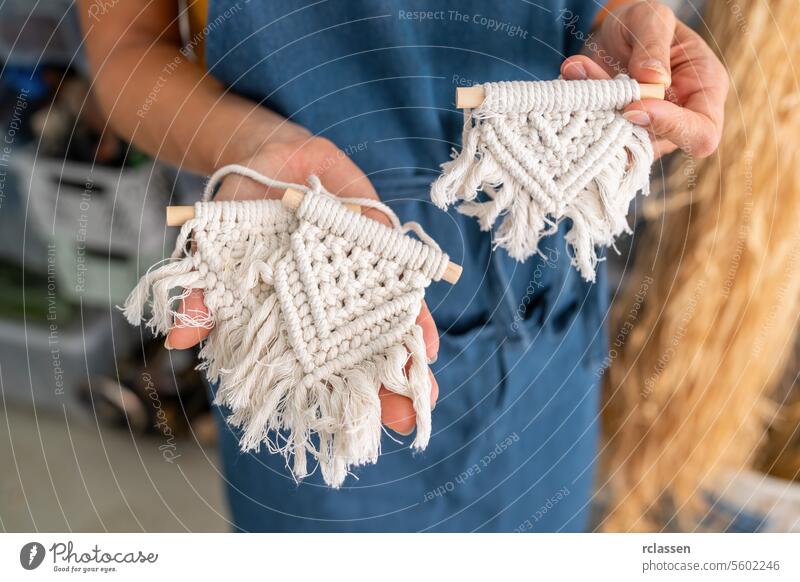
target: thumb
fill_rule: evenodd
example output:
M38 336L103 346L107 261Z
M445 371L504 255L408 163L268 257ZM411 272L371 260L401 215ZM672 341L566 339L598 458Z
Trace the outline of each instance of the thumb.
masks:
M631 76L638 81L644 83L660 83L667 86L671 85L670 54L676 26L676 18L671 9L661 4L646 2L642 2L631 7L627 13L627 17L622 25L623 35L631 48L631 54L628 67Z
M208 318L209 312L204 303L203 289L193 289L182 301L177 311L180 315L167 336L165 343L166 349L186 349L197 344L209 335L210 327L186 324L184 320L204 320Z

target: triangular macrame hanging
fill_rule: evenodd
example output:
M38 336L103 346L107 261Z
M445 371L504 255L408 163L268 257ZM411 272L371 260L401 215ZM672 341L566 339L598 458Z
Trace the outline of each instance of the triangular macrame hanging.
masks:
M593 281L598 260L595 246L612 246L616 236L629 230L626 218L630 202L641 189L646 195L653 152L647 131L625 120L621 114L622 108L641 97L639 84L623 75L612 80L504 82L482 84L484 99L478 107L465 110L462 152L443 165L443 173L432 186L431 197L442 208L460 201L459 212L478 218L482 230L490 230L498 219L502 221L494 237L496 244L507 249L511 256L521 261L537 252L540 238L556 231L559 221L568 218L573 222L565 238L572 249L572 261L585 279Z
M176 315L176 302L186 295L181 288L203 288L210 317L181 316L181 324L214 327L199 355L211 381L219 382L216 403L230 408L229 423L242 429L242 450L258 450L264 443L269 450L293 458L293 471L298 479L308 475L307 457L309 453L319 464L325 482L334 487L340 487L352 466L376 462L380 452L381 426L379 386L412 399L418 422L413 447L423 450L431 437L430 380L421 328L415 322L428 284L444 277L449 267L448 257L415 225L410 226L422 240L407 236L391 210L377 202L359 199L358 204L380 208L395 223L393 229L350 210L311 179L312 188L275 182L241 167L229 167L212 177L208 190L227 172L237 171L270 186L289 187L305 192L296 211L287 210L280 201L204 202L195 204L192 217L181 228L173 261L146 274L126 302L125 313L131 323L138 324L152 290L152 315L148 323L157 333L167 333ZM187 251L187 242L194 242L194 251Z

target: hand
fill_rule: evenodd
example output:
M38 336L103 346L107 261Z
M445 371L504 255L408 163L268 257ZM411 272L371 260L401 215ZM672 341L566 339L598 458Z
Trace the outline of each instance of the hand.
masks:
M272 142L260 148L256 154L241 163L279 181L304 184L310 174L316 174L328 190L336 195L379 199L369 180L347 155L328 140L308 136L304 131L282 142ZM415 426L415 414L411 400L380 387L382 422L389 428L401 434L409 434ZM242 176L232 175L224 180L214 200L279 198L284 192L268 189ZM184 349L194 346L206 337L210 330L202 327L185 327L178 324L170 330L165 345L168 349ZM432 360L438 352L439 342L437 330L427 305L423 302L417 321L423 331L427 357ZM202 290L194 289L177 310L195 316L209 313L204 303ZM364 209L364 215L390 226L388 218L376 209ZM432 382L431 402L433 407L438 397L438 384L430 371Z
M647 99L629 105L622 114L633 123L647 127L650 131L656 158L679 148L695 158L707 157L717 149L722 131L724 104L728 89L728 76L723 66L700 36L677 19L669 8L655 1L629 3L607 16L598 32L586 44L587 55L572 56L562 63L561 72L564 79L606 79L624 71L641 83L661 83L668 87L666 100Z

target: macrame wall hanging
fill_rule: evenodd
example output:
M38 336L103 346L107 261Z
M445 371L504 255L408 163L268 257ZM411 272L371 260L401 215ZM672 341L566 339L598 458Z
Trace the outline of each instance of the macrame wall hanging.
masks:
M664 98L664 88L660 85L644 85L621 75L612 80L506 82L490 83L457 90L457 107L465 109L462 152L443 165L443 173L432 186L431 198L441 209L458 202L460 212L477 218L482 230L490 230L499 218L501 223L494 236L495 244L507 249L511 256L522 262L536 252L541 238L556 231L561 220L569 218L572 224L565 238L572 251L572 262L586 280L594 281L597 259L596 246L612 246L617 235L630 231L626 219L630 202L639 190L647 193L653 152L647 130L624 120L621 109L640 98Z
M191 207L168 208L168 223L183 223L172 260L146 274L127 300L124 311L130 323L139 324L149 301L151 305L148 326L165 335L177 319L183 326L214 327L199 354L209 380L219 383L215 403L230 408L229 423L241 429L241 449L258 451L262 445L285 456L298 479L309 475L308 455L317 461L326 484L340 487L351 467L378 461L382 428L379 386L412 399L418 423L412 447L424 450L431 435L430 398L431 386L421 328L415 322L428 284L443 279L454 283L461 271L415 223L402 227L391 209L371 199L349 199L349 207L328 193L314 176L307 187L277 182L242 166L228 166L217 172L209 182L204 200ZM282 200L208 202L216 185L230 172L240 173L266 186L288 189ZM176 313L176 305L192 289L203 289L209 316ZM353 211L364 206L381 209L392 221L393 229ZM419 239L405 233L412 229Z

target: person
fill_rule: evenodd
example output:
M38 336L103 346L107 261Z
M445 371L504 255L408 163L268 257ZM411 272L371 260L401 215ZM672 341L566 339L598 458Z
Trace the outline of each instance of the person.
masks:
M176 1L155 0L144 5L122 2L98 11L91 0L84 0L82 17L95 88L112 129L152 155L188 170L208 175L225 164L238 163L285 182L303 183L314 173L336 195L381 197L404 221L417 220L465 271L457 285L431 285L418 320L424 331L434 377L434 434L426 452L412 455L405 437L414 428L410 402L381 388L382 420L387 427L378 464L357 469L340 490L326 489L318 473L297 484L279 455L239 453L236 432L220 420L224 473L235 528L242 531L582 531L588 528L598 435L598 368L605 355L603 323L608 301L603 270L594 285L586 284L572 267L563 240L566 225L540 244L541 256L517 264L466 216L436 209L428 200L428 188L459 138L463 115L453 107L454 87L492 80L605 78L625 71L640 82L668 84L671 100L637 102L627 107L624 117L651 130L657 156L679 147L692 156L708 156L718 144L727 84L725 71L708 46L659 2L616 3L590 34L599 8L589 0L496 3L403 0L290 2L227 0L188 3L194 27L188 43L200 53L199 63L188 60L183 49ZM279 195L242 178L228 178L220 188L216 199L243 199ZM174 328L167 337L167 348L186 349L204 339L196 328ZM182 308L202 311L202 293L194 290Z

